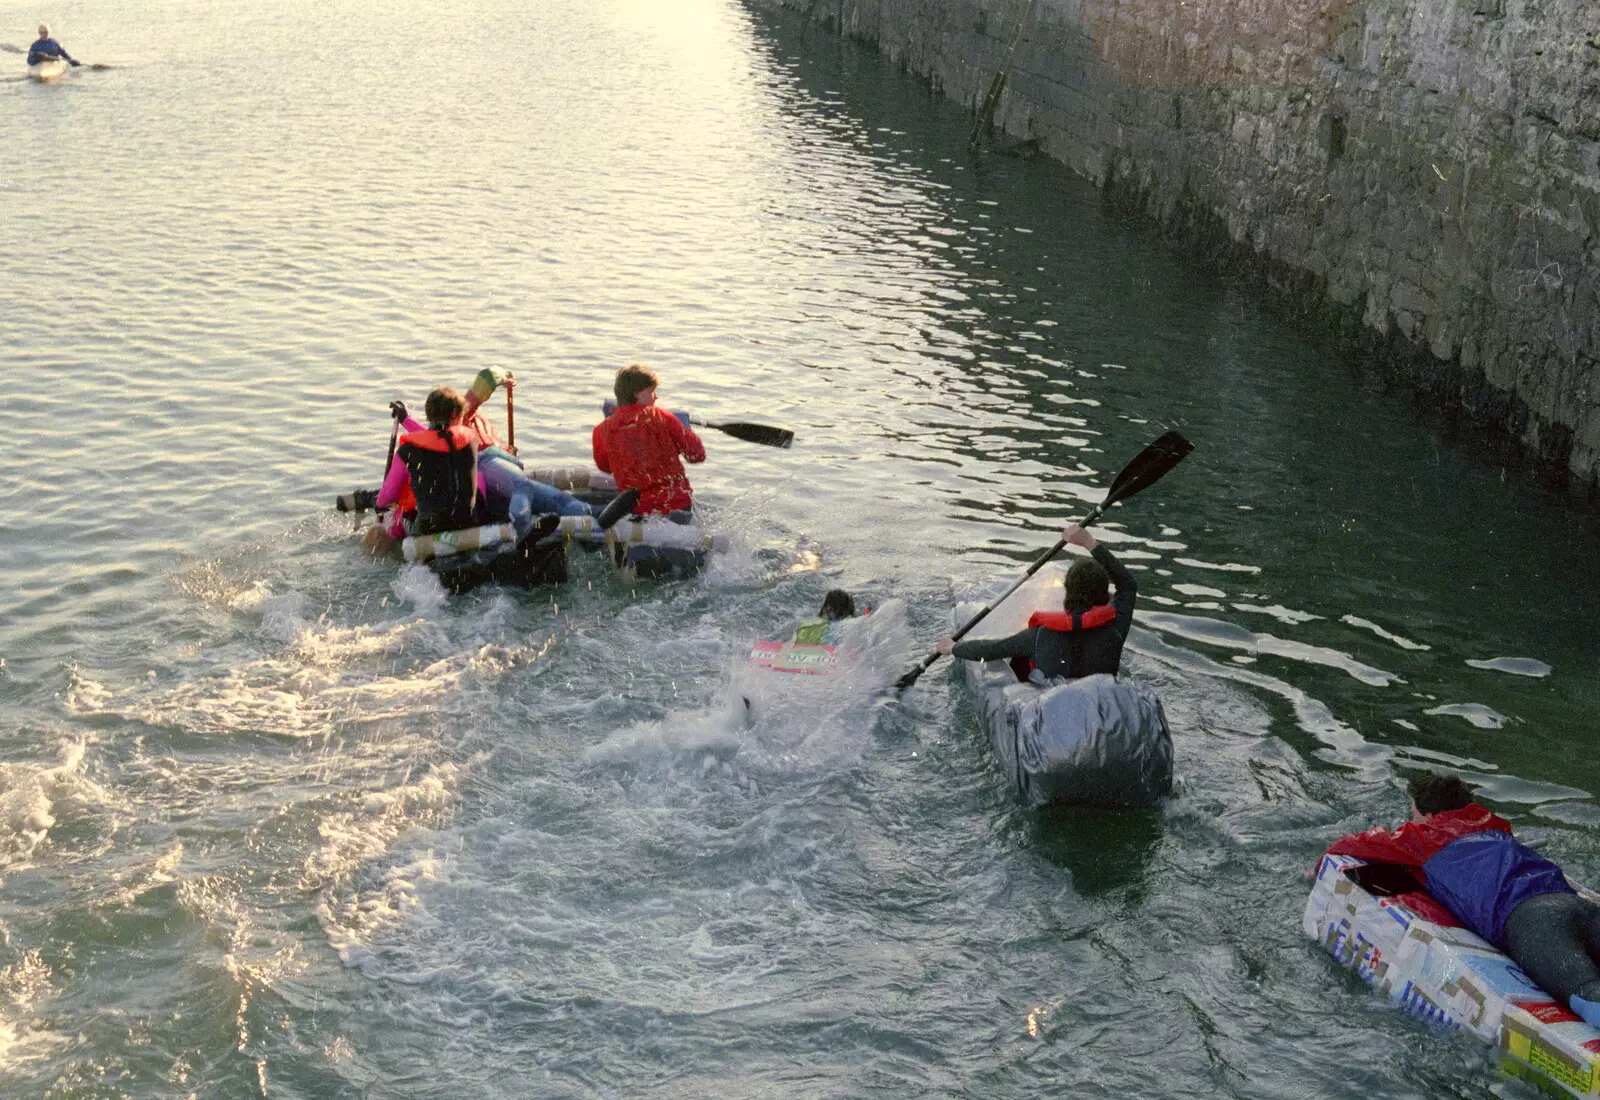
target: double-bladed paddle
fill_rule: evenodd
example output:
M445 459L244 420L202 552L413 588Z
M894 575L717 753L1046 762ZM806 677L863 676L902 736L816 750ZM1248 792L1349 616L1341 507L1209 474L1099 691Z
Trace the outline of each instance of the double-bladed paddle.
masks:
M1193 450L1195 446L1174 430L1166 433L1143 450L1123 468L1114 480L1104 500L1080 522L1080 526L1088 527L1113 505L1135 495L1159 480ZM1029 566L1024 574L996 599L955 632L952 639L958 641L1020 587L1024 582L1061 551L1066 544L1064 540L1059 540ZM902 691L909 687L941 656L935 650L896 681L895 691Z

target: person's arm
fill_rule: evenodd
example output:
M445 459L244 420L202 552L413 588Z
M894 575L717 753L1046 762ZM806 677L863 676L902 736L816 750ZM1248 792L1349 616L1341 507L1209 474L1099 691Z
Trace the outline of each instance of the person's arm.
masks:
M1008 637L997 639L980 639L955 643L950 654L960 659L977 660L1008 659L1018 657L1031 657L1033 652L1035 628L1030 627Z
M679 452L691 465L704 462L706 455L703 443L694 431L675 415L671 415L662 422L667 424Z
M61 56L66 60L74 67L79 67L81 63L70 56L64 47L60 47L58 43Z
M1115 589L1112 602L1116 612L1114 627L1119 637L1125 642L1131 628L1137 593L1137 583L1134 577L1103 544L1098 544L1091 552L1093 558L1105 568Z
M605 440L605 430L606 426L604 422L595 426L592 435L592 448L594 464L601 471L607 473L613 473Z
M375 507L380 511L389 507L397 502L404 486L409 483L409 471L405 462L396 454L390 465L375 502Z

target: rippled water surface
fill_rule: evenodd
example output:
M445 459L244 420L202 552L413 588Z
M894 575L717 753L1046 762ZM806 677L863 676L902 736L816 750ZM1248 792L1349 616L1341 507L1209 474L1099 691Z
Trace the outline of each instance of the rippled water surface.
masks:
M21 45L42 16L79 58L117 66L50 85L0 82L0 437L6 458L0 556L0 1092L8 1096L1038 1096L1522 1096L1470 1039L1431 1037L1335 968L1298 930L1308 866L1332 836L1403 813L1399 781L1417 766L1453 766L1578 876L1598 881L1594 527L1440 436L1339 358L1135 226L1107 219L1092 191L1051 165L968 154L966 115L871 55L726 0L617 0L119 5L89 0L56 11L5 1L0 39ZM1033 814L1013 805L968 702L940 665L897 704L870 694L883 669L861 670L854 692L773 706L748 733L729 720L730 680L750 640L783 635L834 584L906 611L882 630L890 667L926 649L957 601L1008 579L1166 426L1199 446L1169 479L1113 513L1104 536L1141 573L1141 617L1126 664L1163 694L1180 758L1178 795L1155 812ZM641 358L663 372L662 401L707 416L758 416L799 433L786 453L707 433L710 459L693 473L703 509L735 546L702 580L628 586L582 557L563 589L445 597L427 571L364 559L332 494L377 481L387 440L386 404L497 364L519 373L517 443L537 461L579 463L614 369Z

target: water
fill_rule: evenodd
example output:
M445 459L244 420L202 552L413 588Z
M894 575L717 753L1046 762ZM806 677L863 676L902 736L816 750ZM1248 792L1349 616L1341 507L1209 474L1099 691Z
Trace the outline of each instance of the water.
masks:
M168 0L138 13L91 0L60 11L0 3L13 43L46 14L75 56L119 66L50 86L0 83L0 318L6 523L0 531L0 1094L23 1096L1036 1095L1524 1095L1471 1040L1433 1038L1333 967L1298 931L1308 866L1332 836L1402 815L1401 779L1417 766L1453 765L1576 875L1600 882L1593 733L1597 556L1593 525L1448 442L1340 359L1133 225L1107 220L1089 189L1048 164L967 155L965 116L871 55L724 0L230 5ZM728 722L730 674L751 639L780 636L836 583L870 603L904 598L913 653L927 648L957 601L1009 577L1168 425L1199 445L1174 475L1112 514L1104 534L1140 573L1144 602L1127 664L1163 694L1180 757L1178 796L1155 812L1031 814L1012 804L966 701L938 666L898 706L841 700L743 731ZM498 364L519 372L517 443L544 462L580 462L611 373L638 358L663 372L662 400L704 415L759 416L799 432L792 452L766 451L710 433L698 497L736 548L705 580L627 587L586 558L563 590L445 598L427 572L362 559L332 494L376 482L387 440L386 403Z

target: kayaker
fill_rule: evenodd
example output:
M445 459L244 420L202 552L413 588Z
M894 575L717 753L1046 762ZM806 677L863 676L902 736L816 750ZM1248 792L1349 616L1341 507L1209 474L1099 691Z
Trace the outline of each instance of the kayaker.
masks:
M415 509L414 517L405 522L405 534L430 534L476 526L486 517L479 502L475 439L461 424L466 402L453 387L433 390L426 399L425 412L429 427L406 431L400 438L395 458L377 498L378 509L398 504L405 514L408 493Z
M79 67L82 63L72 58L62 46L51 37L50 28L42 23L38 28L38 38L31 46L27 56L27 64L31 66L45 61L59 58L66 61L73 67Z
M1123 565L1084 528L1074 523L1062 529L1061 539L1090 551L1091 558L1077 560L1066 572L1062 612L1034 612L1026 629L1005 638L955 642L949 635L938 639L937 652L968 660L1027 659L1044 679L1072 679L1098 673L1118 674L1121 652L1131 626L1138 585ZM1115 584L1115 598L1109 591Z
M819 612L820 617L802 624L794 632L791 638L792 644L813 645L836 645L840 639L838 623L855 617L856 613L853 599L847 591L840 589L832 589L825 596Z
M656 406L658 376L643 364L635 364L619 370L613 387L619 408L594 428L592 443L595 466L614 476L619 491L641 490L637 508L640 514L658 513L687 522L693 506L692 488L683 466L684 459L693 464L704 462L706 450L697 435L674 415Z
M1513 839L1509 823L1473 801L1470 790L1457 776L1426 772L1408 782L1412 820L1391 831L1380 828L1345 836L1328 849L1328 854L1353 856L1365 861L1408 869L1418 885L1453 914L1463 925L1509 956L1532 980L1593 1026L1600 1027L1600 907L1576 894L1558 866Z

